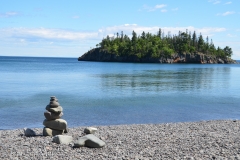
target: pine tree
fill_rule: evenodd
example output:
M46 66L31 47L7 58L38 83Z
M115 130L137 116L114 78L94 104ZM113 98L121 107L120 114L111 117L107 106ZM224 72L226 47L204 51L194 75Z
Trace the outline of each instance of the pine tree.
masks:
M157 35L161 40L162 32L160 27Z
M200 32L200 35L198 39L198 51L200 52L204 51L203 50L204 41L202 36Z
M142 39L146 39L146 35L144 31L143 30L141 37Z
M135 31L133 29L132 36L132 42L135 43L137 39L137 35Z
M192 36L192 46L195 47L196 47L197 38L196 34L195 30Z

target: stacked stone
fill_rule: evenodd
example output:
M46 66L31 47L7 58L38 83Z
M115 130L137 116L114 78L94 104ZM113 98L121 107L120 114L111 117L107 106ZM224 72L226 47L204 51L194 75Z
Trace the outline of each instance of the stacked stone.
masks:
M43 121L43 125L45 126L43 129L43 135L45 136L49 136L62 135L63 133L67 133L67 123L64 119L60 119L63 115L63 109L60 105L57 98L55 96L51 96L50 99L50 103L46 106L46 110L44 113L45 118L47 118Z

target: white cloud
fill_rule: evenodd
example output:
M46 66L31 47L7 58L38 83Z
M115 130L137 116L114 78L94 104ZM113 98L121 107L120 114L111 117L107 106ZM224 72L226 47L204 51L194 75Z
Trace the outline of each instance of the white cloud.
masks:
M137 24L124 24L124 26L137 26Z
M227 15L235 14L235 12L233 11L229 11L222 13L218 13L217 16L229 16Z
M218 0L209 0L208 2L212 3L213 4L218 4L222 2Z
M178 8L173 8L172 11L178 11L180 9Z
M25 42L25 39L20 39L20 42Z
M146 10L150 12L155 11L159 9L162 9L166 7L168 5L164 4L159 4L155 5L154 7L152 7L145 5L142 7L143 8L139 10L141 11L142 10Z
M232 11L228 11L222 14L224 16L230 15L236 13Z
M149 27L143 26L139 26L135 24L124 24L126 25L114 26L103 28L101 30L101 34L104 38L105 37L108 35L123 31L124 34L131 36L133 29L139 36L143 31L147 33L148 32L154 34L156 34L160 28L164 31L165 35L169 32L171 32L172 36L174 34L178 34L179 31L185 32L186 30L187 29L193 33L195 30L199 35L200 33L204 36L211 36L218 32L222 32L226 31L226 28L216 27L212 27L196 28L192 26L182 27L165 27L155 26Z
M161 12L167 12L167 10L166 9L162 9Z
M233 3L230 1L228 2L226 2L225 5L228 5Z
M162 4L158 5L157 4L154 8L158 9L166 7L168 5Z
M17 12L7 12L5 13L0 13L0 18L3 17L12 17L20 14Z
M94 38L98 36L98 32L82 32L69 30L57 29L36 28L33 29L29 28L28 28L9 28L5 29L0 29L0 32L2 36L13 38L18 38L28 40L35 40L37 41L41 39L49 40L65 40L72 41L85 39L89 39Z
M113 26L101 28L95 31L81 31L69 30L59 29L37 28L10 28L0 29L0 37L1 39L8 38L13 39L17 39L23 42L30 41L35 41L33 42L42 41L47 41L51 42L58 41L70 41L93 40L100 40L108 35L112 35L112 36L118 32L120 34L122 30L124 34L131 36L133 29L139 36L143 31L147 33L148 32L154 34L156 34L160 28L165 32L165 36L168 32L171 32L171 34L178 34L179 30L185 32L187 28L187 30L192 32L195 31L199 34L201 33L203 35L210 36L218 32L222 32L226 31L226 28L214 27L194 28L196 27L191 26L183 27L167 27L153 26L149 27L145 26L140 26L136 24L123 24L125 25Z
M222 2L220 1L217 1L213 2L213 4L218 4Z
M227 34L227 37L233 38L238 36L237 35Z

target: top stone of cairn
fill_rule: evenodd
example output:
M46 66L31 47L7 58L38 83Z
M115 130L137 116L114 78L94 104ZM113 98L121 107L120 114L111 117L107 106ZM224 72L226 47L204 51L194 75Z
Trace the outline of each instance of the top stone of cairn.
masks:
M51 108L55 108L59 106L60 106L60 105L57 98L55 96L51 96L50 98L50 102L48 106Z
M58 99L54 96L51 96L50 99L50 101L57 101L58 103Z

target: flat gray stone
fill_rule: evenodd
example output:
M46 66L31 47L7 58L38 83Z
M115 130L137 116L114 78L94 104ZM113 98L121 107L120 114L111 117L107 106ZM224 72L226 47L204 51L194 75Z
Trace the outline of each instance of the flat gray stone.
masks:
M92 127L88 127L84 129L84 133L88 134L92 134L96 133L97 129L97 128Z
M53 137L53 142L57 143L58 144L68 144L72 142L73 138L72 136L62 135L57 135Z
M61 118L63 116L63 112L56 112L58 113L52 112L47 111L43 113L45 114L44 115L47 120L53 120Z
M58 101L54 100L52 101L50 101L49 106L51 108L55 108L59 106L60 105Z
M81 137L74 143L74 147L82 147L86 146L84 147L95 148L100 148L104 146L105 146L105 142L104 142L97 137L92 134L88 134L88 135Z
M58 100L55 96L51 96L50 99L50 101L54 101L58 102Z
M43 129L43 136L51 136L62 135L63 134L63 130L57 130L45 127Z
M45 119L43 122L43 125L49 128L59 130L65 130L67 127L67 123L64 119L60 119L50 120Z
M54 99L50 99L50 103L52 101L54 101L58 102L58 99L56 98Z
M28 137L35 136L36 136L35 130L34 132L32 129L28 128L24 128L24 135Z
M63 111L63 108L60 106L53 108L51 108L48 104L46 107L46 111L47 109L50 113L51 112L59 113Z

